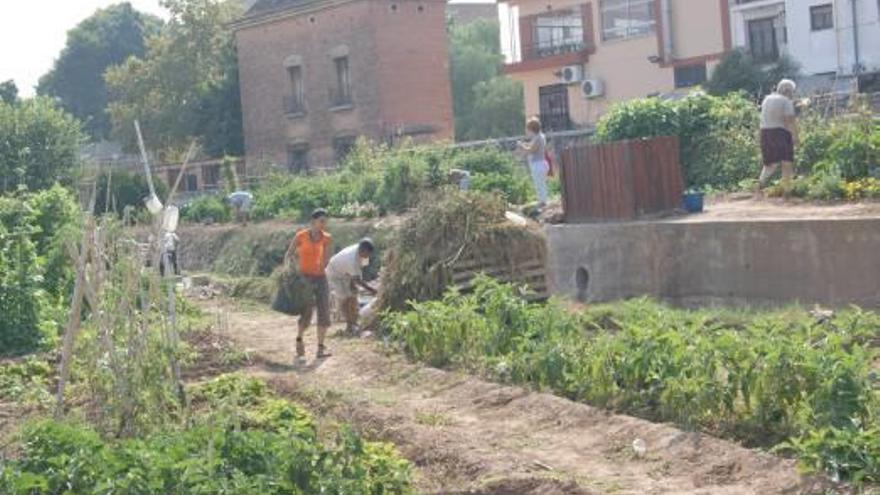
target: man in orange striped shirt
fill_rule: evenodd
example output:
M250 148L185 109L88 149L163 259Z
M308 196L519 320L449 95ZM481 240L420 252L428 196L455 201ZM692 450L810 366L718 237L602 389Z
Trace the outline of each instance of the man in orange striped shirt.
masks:
M314 295L314 300L304 306L298 322L298 332L296 340L296 355L298 359L305 355L304 334L311 322L313 311L317 308L318 343L317 358L325 358L331 355L324 344L327 331L331 323L329 305L329 289L326 274L326 267L332 254L332 236L326 231L327 215L326 210L318 209L312 213L309 228L300 230L295 236L285 256L292 261L298 261L299 273L305 280Z

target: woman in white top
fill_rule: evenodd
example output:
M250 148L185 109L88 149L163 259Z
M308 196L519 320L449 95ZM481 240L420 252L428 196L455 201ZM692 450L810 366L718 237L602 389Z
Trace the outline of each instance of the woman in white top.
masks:
M544 135L541 131L541 122L536 118L530 118L526 125L528 141L520 143L520 147L527 152L527 156L528 164L531 176L539 201L539 207L545 207L547 200L547 190L546 179L548 171L548 165L546 161L546 139Z

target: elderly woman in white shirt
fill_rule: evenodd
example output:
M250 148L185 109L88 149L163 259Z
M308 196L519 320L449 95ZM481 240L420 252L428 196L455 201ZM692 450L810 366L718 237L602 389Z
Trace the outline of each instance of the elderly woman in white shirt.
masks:
M549 166L546 160L546 139L544 135L541 131L541 122L536 118L530 118L526 126L528 140L524 142L520 143L520 148L527 152L527 158L530 174L538 197L539 207L545 207L547 200L547 187L546 180Z

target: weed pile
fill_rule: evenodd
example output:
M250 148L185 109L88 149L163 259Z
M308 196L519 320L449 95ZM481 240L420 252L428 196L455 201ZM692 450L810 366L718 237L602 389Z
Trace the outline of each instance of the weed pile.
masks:
M671 421L685 427L741 441L747 445L773 448L796 455L806 467L856 481L880 481L880 404L873 365L878 356L875 332L880 326L880 315L852 309L821 322L799 309L768 313L743 313L675 310L644 299L593 309L581 314L570 313L556 303L530 304L522 300L515 287L484 278L470 295L449 291L442 300L411 304L410 311L386 314L381 325L413 358L437 366L449 366L475 372L501 381L531 385L575 400L656 421Z
M492 265L509 267L512 273L516 273L518 266L530 261L546 259L546 245L544 235L537 226L519 226L505 219L505 201L498 195L450 191L434 200L424 201L399 229L387 249L383 263L382 281L378 304L381 309L401 310L406 308L409 301L423 301L440 297L451 283L453 271L458 263L474 260L488 260Z
M320 438L312 416L300 407L271 393L262 381L233 374L221 376L191 390L194 412L188 423L182 426L168 425L139 439L108 439L86 425L73 422L48 420L35 423L24 429L22 450L18 458L0 467L0 492L11 495L68 493L85 494L123 493L132 495L164 493L191 494L311 494L326 493L360 495L412 493L410 464L399 456L391 444L366 442L347 429L338 430L331 438Z

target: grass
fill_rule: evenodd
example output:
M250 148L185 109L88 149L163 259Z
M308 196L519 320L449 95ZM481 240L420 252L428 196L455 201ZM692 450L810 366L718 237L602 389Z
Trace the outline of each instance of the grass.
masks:
M416 423L426 426L437 428L454 425L454 421L448 416L438 411L433 412L420 412L416 413L415 418Z

